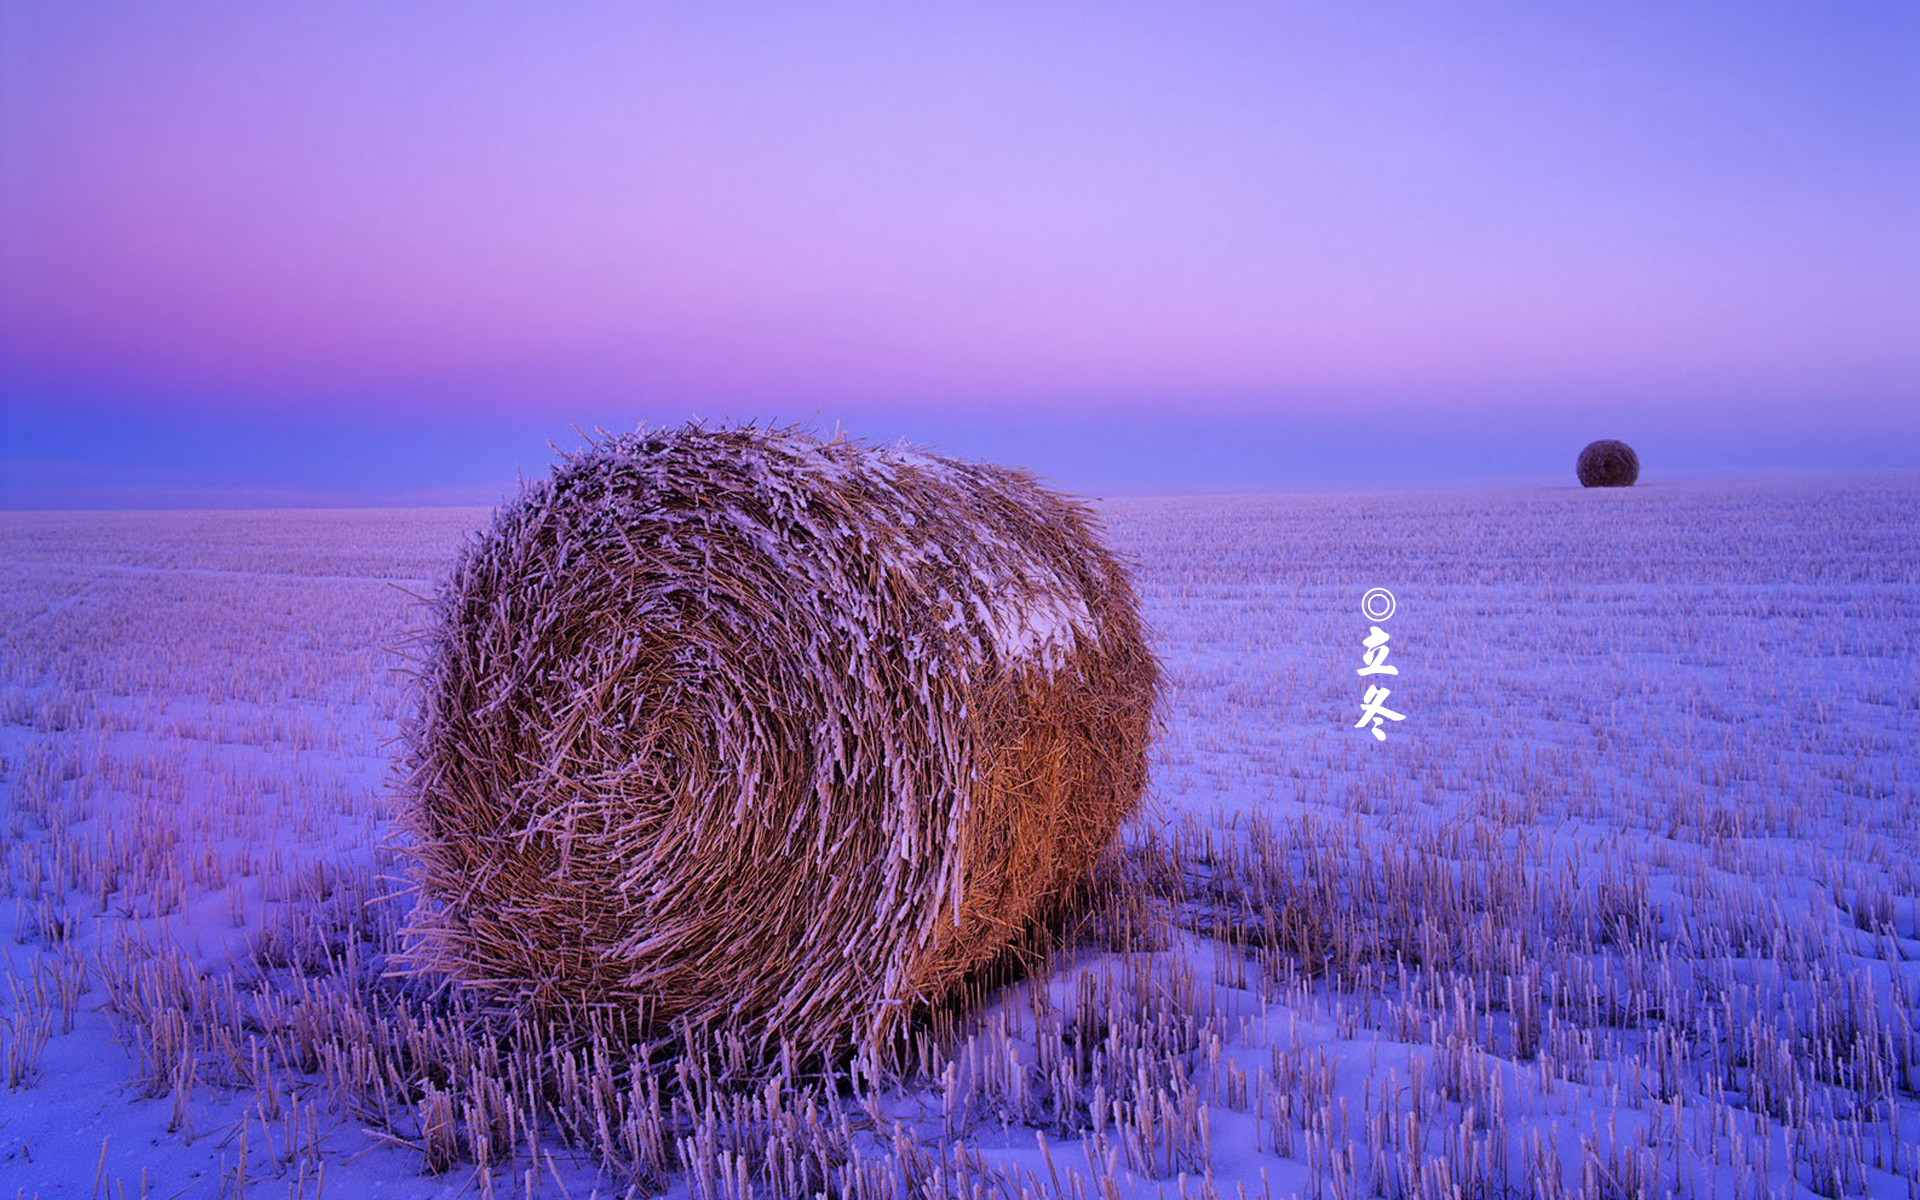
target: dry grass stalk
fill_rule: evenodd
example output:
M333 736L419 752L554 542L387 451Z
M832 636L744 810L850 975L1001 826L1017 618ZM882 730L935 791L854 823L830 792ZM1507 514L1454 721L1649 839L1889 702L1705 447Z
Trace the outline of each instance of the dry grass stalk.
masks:
M1102 544L1087 508L1042 488L1029 474L905 448L821 441L792 430L690 428L603 437L524 489L461 556L441 596L410 736L406 792L421 901L412 924L414 967L459 979L496 1009L518 1015L626 1012L648 1030L727 1027L768 1059L786 1039L808 1054L841 1050L880 1037L903 1011L943 995L1053 909L1083 879L1141 797L1159 676L1125 569Z

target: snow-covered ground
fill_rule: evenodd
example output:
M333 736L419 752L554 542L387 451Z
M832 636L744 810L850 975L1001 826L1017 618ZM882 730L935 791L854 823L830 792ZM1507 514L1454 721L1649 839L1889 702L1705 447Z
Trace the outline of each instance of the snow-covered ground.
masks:
M1920 476L1727 483L1101 502L1114 544L1131 558L1169 678L1151 805L1098 920L1038 972L924 1028L900 1062L861 1061L839 1078L736 1084L718 1061L649 1074L606 1046L564 1051L473 1029L453 1001L383 972L400 909L383 799L404 691L404 634L457 543L486 517L475 510L3 515L0 528L0 1196L676 1196L1073 1196L1920 1195L1920 521ZM1391 688L1383 742L1356 725L1369 683ZM1375 623L1398 675L1357 675ZM1363 617L1361 596L1379 586L1397 597L1390 619Z

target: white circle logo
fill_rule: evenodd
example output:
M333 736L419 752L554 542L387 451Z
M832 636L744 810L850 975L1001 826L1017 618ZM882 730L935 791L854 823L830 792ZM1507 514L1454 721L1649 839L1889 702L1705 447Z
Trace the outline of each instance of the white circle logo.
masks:
M1363 595L1360 607L1364 616L1373 621L1383 621L1389 619L1396 610L1396 601L1392 593L1384 588L1375 587L1370 589Z

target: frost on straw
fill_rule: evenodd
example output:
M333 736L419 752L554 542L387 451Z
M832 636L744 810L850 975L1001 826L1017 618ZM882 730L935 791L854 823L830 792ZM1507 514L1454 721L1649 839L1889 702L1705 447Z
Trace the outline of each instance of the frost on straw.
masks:
M734 1026L771 1051L781 1041L826 1052L879 1036L903 1009L942 994L1061 904L1140 802L1159 677L1125 569L1102 544L1088 510L1016 470L956 460L910 447L820 441L795 430L687 428L600 437L527 486L462 553L441 593L408 739L406 801L420 902L411 924L414 969L452 976L502 1012L543 1014L625 1011L655 1029Z

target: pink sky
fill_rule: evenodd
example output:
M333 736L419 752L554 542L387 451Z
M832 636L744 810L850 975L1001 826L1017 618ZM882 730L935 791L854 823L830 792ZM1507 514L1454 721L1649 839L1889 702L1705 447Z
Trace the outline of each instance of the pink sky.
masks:
M785 9L325 5L9 6L4 21L4 311L0 371L13 439L30 457L64 442L47 424L122 411L300 415L473 409L561 429L623 396L651 420L720 409L745 414L1098 413L1324 418L1361 395L1401 412L1477 415L1612 396L1627 406L1727 406L1761 424L1810 404L1840 404L1862 423L1910 420L1920 378L1919 92L1920 34L1911 8L1725 4L1684 6L838 5Z

